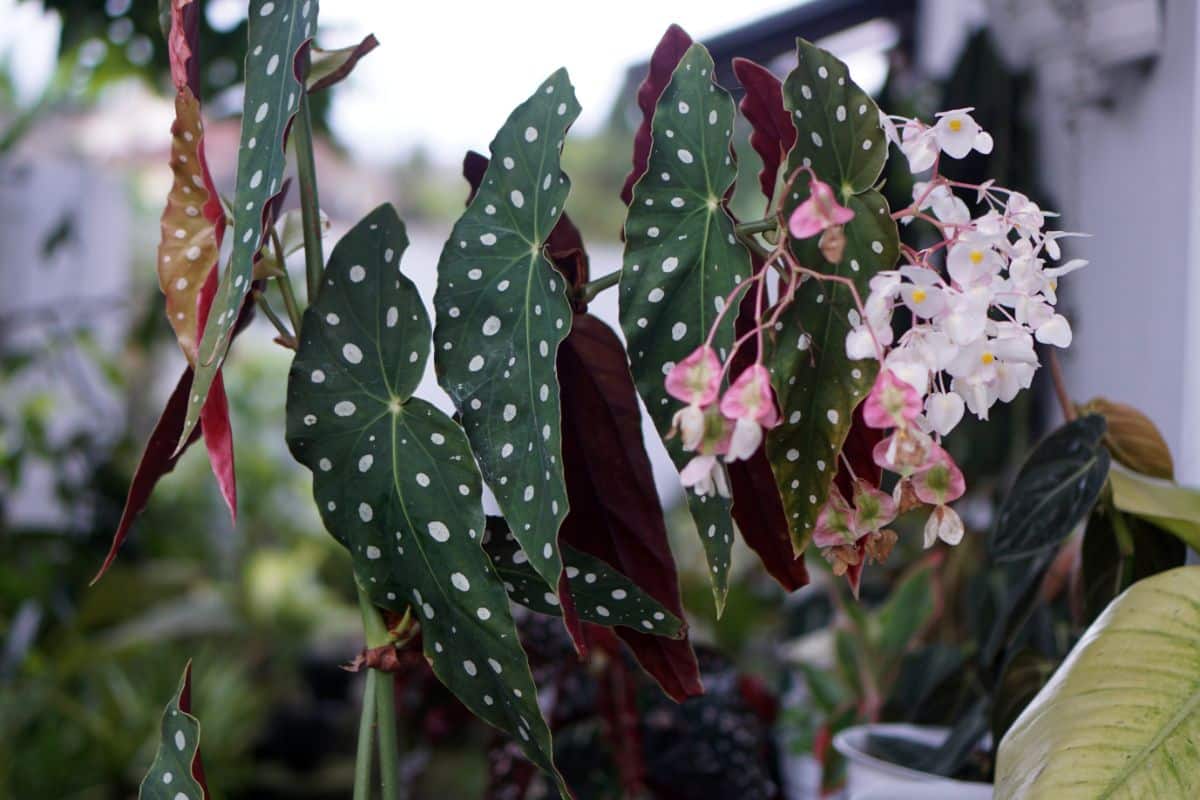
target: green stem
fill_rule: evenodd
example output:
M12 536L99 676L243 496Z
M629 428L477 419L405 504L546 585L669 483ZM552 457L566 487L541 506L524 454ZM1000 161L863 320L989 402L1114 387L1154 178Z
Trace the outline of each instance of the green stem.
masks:
M735 232L739 237L768 232L778 229L778 221L773 217L761 219L744 223L740 223L735 226Z
M622 269L618 269L610 273L587 283L581 288L580 293L584 302L590 302L601 292L618 284L622 273Z
M390 676L384 673L373 684L373 699L365 695L363 700L364 706L374 702L376 710L380 757L380 770L383 800L396 800L398 788L398 744L396 726L396 714L394 702L394 686ZM391 644L391 636L364 588L356 581L359 606L368 648L375 648ZM370 670L370 674L374 674L376 670Z
M374 721L377 705L373 700L378 682L376 670L368 669L365 682L357 744L353 800L369 800L372 762Z
M298 333L299 333L302 316L289 276L285 273L276 277L276 280L279 285L284 304L293 328Z
M294 130L299 188L300 193L306 269L307 300L310 305L314 302L322 279L324 261L322 243L318 193L314 154L311 115L306 92L302 93Z

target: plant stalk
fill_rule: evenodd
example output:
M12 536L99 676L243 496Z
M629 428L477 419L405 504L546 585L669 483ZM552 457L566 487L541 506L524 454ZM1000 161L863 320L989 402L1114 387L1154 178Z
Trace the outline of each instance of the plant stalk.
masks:
M271 307L265 295L260 290L255 290L253 294L255 302L259 309L272 324L278 332L280 342L294 351L297 347L295 338L284 322Z
M1077 413L1066 387L1065 379L1054 347L1048 347L1047 352L1047 359L1055 391L1061 408L1066 422L1070 422L1077 418Z
M321 237L319 203L313 144L311 113L306 93L302 93L294 127L298 179L300 194L306 270L307 302L311 305L315 300L322 278L324 262Z
M356 753L353 800L369 800L372 766L373 739L376 705L374 698L378 681L377 670L368 669L365 682Z
M772 231L777 229L778 225L778 221L773 217L770 217L762 219L738 224L735 227L735 232L739 237Z
M373 698L364 694L363 702L364 706L363 716L367 714L365 707L373 703L377 719L382 797L386 800L395 800L399 788L398 765L398 745L394 699L394 685L390 675L384 673L377 676L371 687ZM364 588L356 579L359 607L362 616L367 648L375 648L391 644L391 637L378 612ZM376 675L377 670L369 669L368 678ZM356 793L359 775L356 771ZM360 752L362 739L360 730Z

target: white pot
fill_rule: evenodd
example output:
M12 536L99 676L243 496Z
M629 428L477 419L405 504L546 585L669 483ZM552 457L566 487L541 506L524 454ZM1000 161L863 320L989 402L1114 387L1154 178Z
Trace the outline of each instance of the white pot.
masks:
M990 800L994 794L992 784L954 780L934 775L889 762L869 754L867 747L869 735L882 734L905 739L925 745L940 746L949 732L949 728L896 724L867 724L846 729L833 738L833 747L847 759L846 780L846 800Z

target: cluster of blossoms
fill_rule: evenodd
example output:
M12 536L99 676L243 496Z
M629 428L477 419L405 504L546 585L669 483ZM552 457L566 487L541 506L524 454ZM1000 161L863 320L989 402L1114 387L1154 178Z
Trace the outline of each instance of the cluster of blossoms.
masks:
M1073 339L1069 322L1056 311L1058 278L1087 264L1078 259L1052 266L1062 258L1058 240L1075 234L1045 229L1049 215L1023 194L987 182L977 185L954 181L938 174L941 157L962 158L974 151L989 154L993 141L971 116L969 108L939 113L935 124L880 114L886 137L902 151L914 176L930 174L914 184L912 204L892 214L904 224L920 219L937 230L936 242L920 250L901 244L902 266L875 273L864 303L847 279L798 265L787 246L788 241L815 237L825 260L840 263L845 246L844 228L855 212L839 204L832 188L806 167L796 173L809 175L809 197L790 214L787 234L766 260L788 279L773 309L765 309L765 270L740 284L723 307L735 306L740 291L756 291L757 329L735 341L734 352L754 335L758 340L758 357L717 401L728 364L722 365L709 341L667 374L667 392L688 405L674 417L685 448L697 454L682 472L684 484L701 493L729 493L718 459L748 458L759 446L764 432L780 422L766 367L761 364L762 332L774 325L801 279L829 280L849 284L856 301L845 346L848 358L878 360L879 375L863 406L863 422L885 432L873 455L876 465L898 476L891 495L854 476L852 497L846 498L834 487L817 520L813 538L839 575L867 561L886 559L897 536L885 527L897 516L920 504L933 506L923 535L926 548L939 540L956 545L963 536L963 522L948 505L966 491L962 473L940 443L968 411L985 420L996 401L1008 402L1029 385L1039 364L1034 342L1065 348ZM911 312L911 324L897 337L892 316L899 305ZM977 215L959 193L974 199Z

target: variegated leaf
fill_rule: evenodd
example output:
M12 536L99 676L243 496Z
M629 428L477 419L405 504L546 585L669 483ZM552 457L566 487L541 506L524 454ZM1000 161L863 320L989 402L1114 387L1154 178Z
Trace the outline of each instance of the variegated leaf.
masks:
M678 404L664 391L665 372L704 342L726 297L751 271L749 252L735 239L734 223L721 201L737 176L730 148L735 108L730 94L713 82L711 57L703 46L695 43L684 54L658 101L652 123L652 145L646 173L636 182L625 226L626 242L620 288L620 316L636 385L660 434L666 436ZM705 548L718 611L724 606L733 534L728 498L699 497L689 492L689 505ZM712 345L726 356L733 340L734 313L725 314ZM680 468L691 458L676 439L667 439L667 449Z
M246 80L234 206L233 247L228 268L223 273L198 352L198 363L181 444L198 421L201 407L228 350L233 327L243 300L251 288L254 259L262 244L273 213L273 202L282 187L286 160L286 136L304 90L302 76L297 73L296 56L315 30L318 10L318 0L251 0L248 12L248 52L245 61Z
M565 70L558 70L512 113L491 144L491 159L478 190L444 246L438 266L436 359L439 381L453 399L483 473L513 531L549 587L557 587L561 566L556 537L569 508L561 459L560 403L554 357L570 329L571 311L563 280L544 253L545 244L561 215L570 184L560 168L560 152L567 129L580 110Z
M191 667L190 661L186 666L177 691L164 710L156 756L139 789L139 800L207 800L208 796L199 750L200 721L190 713Z
M767 435L767 449L785 507L796 552L807 546L817 516L827 498L856 407L870 389L878 366L874 360L851 361L846 355L845 340L856 312L852 294L844 284L808 279L798 288L793 305L786 310L771 335L767 356L784 422ZM877 107L868 95L850 79L846 66L828 53L800 39L798 67L784 81L784 100L799 134L786 166L789 175L806 165L835 189L841 202L856 213L845 227L846 246L840 263L827 263L814 238L794 242L793 251L799 263L813 270L852 279L862 297L866 296L870 278L881 270L893 268L899 256L898 233L885 199L872 188L887 155ZM801 174L783 205L787 213L808 197L809 177Z
M327 529L352 553L356 573L377 605L401 613L411 607L422 625L425 654L439 678L474 714L515 736L528 757L561 782L553 766L550 733L538 709L536 688L520 644L501 582L480 545L485 523L481 502L481 479L461 427L431 404L411 396L419 382L429 355L430 321L414 285L400 272L399 261L408 241L402 224L391 206L381 206L356 225L334 248L316 302L305 312L300 345L288 379L287 442L294 456L313 472L314 494Z

